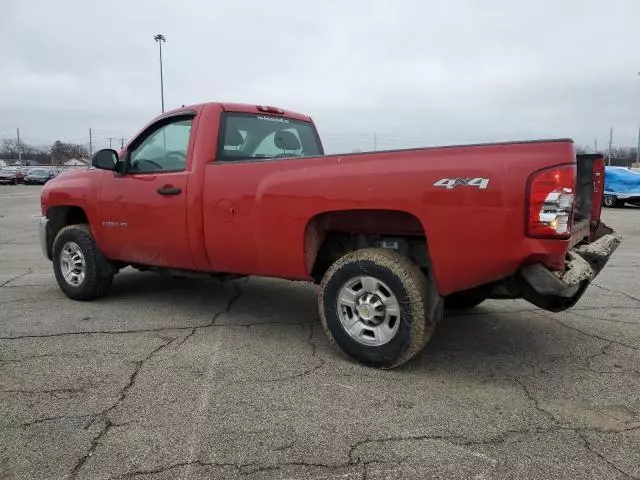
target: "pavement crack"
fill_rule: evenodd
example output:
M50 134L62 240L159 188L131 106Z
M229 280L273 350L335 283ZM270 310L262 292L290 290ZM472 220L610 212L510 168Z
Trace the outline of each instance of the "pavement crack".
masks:
M617 345L627 348L635 350L640 350L640 347L632 345L626 343L621 341L603 337L599 335L592 333L586 331L580 328L566 323L559 319L552 317L540 312L533 312L537 315L547 319L553 321L566 328L577 332L583 335Z
M554 425L560 426L560 424L556 418L552 413L545 409L541 407L539 401L532 393L526 385L521 379L516 377L515 380L518 385L522 388L525 394L528 399L534 406L536 410L551 420Z
M230 298L225 308L214 315L209 325L207 326L211 327L214 326L219 317L230 312L232 307L237 300L241 297L242 291L238 283L234 283L235 293Z
M582 441L585 448L627 478L638 480L638 478L631 475L620 468L602 454L594 449L584 434L584 432L613 433L621 433L638 429L640 426L636 426L615 430L610 430L594 428L580 428L562 424L557 420L553 414L540 406L539 401L530 391L521 379L515 378L516 382L522 387L527 397L534 405L537 410L547 416L553 422L557 429L573 431Z
M82 387L80 388L69 388L47 389L14 389L0 390L0 393L6 393L29 394L50 394L54 395L59 394L70 394L83 393L87 391L87 387Z
M83 331L75 332L65 332L49 334L35 335L30 335L8 336L0 337L0 340L14 340L36 338L51 338L69 336L96 335L116 335L142 333L153 333L169 331L187 331L191 332L178 344L181 345L199 329L216 326L215 323L220 316L229 312L231 308L241 295L240 287L235 283L236 293L231 297L224 309L216 313L211 321L200 325L185 327L163 327L147 329L119 330L114 331L106 330ZM222 326L237 326L235 325L219 325Z
M138 470L112 477L108 480L119 480L135 478L141 476L160 474L179 468L183 468L191 466L222 468L235 468L241 476L246 476L261 472L267 472L280 470L284 468L295 466L335 469L349 467L351 463L331 464L315 462L293 461L280 463L276 465L260 465L254 462L250 463L216 462L208 462L200 460L194 460L142 470Z
M169 331L175 331L190 330L194 327L159 327L161 328L128 330L118 331L106 331L102 330L94 331L66 332L52 334L34 335L24 335L16 336L0 337L0 340L14 340L36 338L51 338L69 336L96 335L116 335L142 333L151 333Z
M640 303L640 298L634 296L630 294L623 292L607 288L595 283L592 283L592 286L594 286L598 288L607 292L612 293L618 294L626 297L636 302Z
M555 422L554 426L548 427L507 430L496 435L484 438L473 439L458 435L429 434L421 435L403 435L379 438L368 438L359 441L350 446L345 460L337 463L331 463L296 461L284 462L273 465L262 465L256 462L247 463L225 462L209 462L198 459L142 470L137 470L109 478L109 480L121 480L163 473L179 468L193 466L236 469L240 475L245 476L261 472L271 472L294 466L305 467L323 468L332 470L360 466L366 471L367 466L377 464L399 465L406 461L406 458L387 460L382 459L366 460L358 458L357 453L358 448L371 443L383 444L393 442L426 441L441 441L457 446L490 446L502 444L512 437L520 435L541 434L555 432L561 430L570 430L580 434L578 429L562 427ZM637 480L591 449L586 447L614 468L630 478ZM611 433L619 433L640 428L640 427L633 427L623 430L619 430ZM586 439L582 439L587 444ZM600 432L603 430L594 430Z
M191 328L189 333L179 342L176 344L175 349L179 348L185 343L195 334L197 330L204 328L212 327L216 326L215 324L219 317L230 312L231 309L235 302L239 299L242 294L242 291L238 283L234 283L235 293L230 298L225 308L215 313L211 321L207 324L196 326Z
M102 437L108 432L111 427L110 420L106 419L103 426L99 431L97 435L92 439L90 446L87 452L77 461L70 474L70 478L73 479L77 478L79 472L88 460L94 453L97 448Z
M603 454L595 449L588 440L585 435L581 432L577 431L576 433L583 442L585 448L589 451L618 472L625 476L625 478L629 478L635 480L639 478L627 472L621 468Z
M118 399L113 406L110 407L101 414L104 415L114 409L125 400L129 391L134 385L139 374L144 364L162 350L178 339L175 337L168 339L157 347L141 360L134 363L134 369L127 382L120 391Z
M592 311L595 309L588 309L584 310L576 309L571 309L569 313L586 319L591 320L602 322L640 326L640 323L637 321L628 321L615 319L605 318L599 318L582 312ZM628 310L637 311L639 307L630 308L626 308L612 307L612 309L621 310Z
M28 267L27 271L12 278L8 280L7 280L0 284L0 287L3 287L14 281L24 277L29 274L32 273L32 269Z
M47 417L43 418L36 419L32 421L23 423L20 425L24 428L32 427L33 426L48 422L62 420L79 419L83 419L94 416L91 414L87 414L85 415L75 415Z
M73 479L77 477L78 473L88 459L92 456L99 445L100 441L114 425L108 417L108 414L119 406L126 398L130 390L134 385L139 374L145 363L164 349L177 340L177 337L173 337L164 340L161 344L150 352L141 360L134 363L134 368L127 381L120 391L117 400L109 407L93 417L85 426L86 430L99 419L104 421L104 425L100 430L98 434L92 441L89 449L86 454L81 457L71 471L70 478Z

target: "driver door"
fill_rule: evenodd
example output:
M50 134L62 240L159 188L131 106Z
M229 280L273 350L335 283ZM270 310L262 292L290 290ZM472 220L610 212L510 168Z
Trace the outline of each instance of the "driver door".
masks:
M106 173L101 183L99 209L101 236L104 240L103 249L107 257L135 264L190 269L194 267L188 243L186 200L192 139L191 130L194 115L181 115L163 119L146 130L131 143L124 155L127 171L122 175Z

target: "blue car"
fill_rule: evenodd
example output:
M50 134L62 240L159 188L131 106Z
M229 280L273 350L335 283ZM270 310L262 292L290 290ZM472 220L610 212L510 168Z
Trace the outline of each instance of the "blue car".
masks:
M603 202L604 206L611 208L619 207L627 203L640 206L640 172L624 167L605 166L605 182Z

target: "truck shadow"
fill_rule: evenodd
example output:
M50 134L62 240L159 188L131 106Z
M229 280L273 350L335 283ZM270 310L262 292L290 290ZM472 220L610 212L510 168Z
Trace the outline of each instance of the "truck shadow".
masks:
M575 356L584 338L566 334L561 325L528 304L518 301L489 301L475 309L465 312L449 312L437 327L433 336L421 354L393 372L457 372L480 376L508 376L519 375L537 368L552 367L559 357L570 364L581 364L583 360ZM187 279L179 280L155 274L132 272L118 278L114 285L113 294L104 301L117 303L131 301L140 310L148 303L156 309L165 305L180 309L188 314L214 313L240 290L229 311L215 324L229 326L272 325L286 335L289 328L292 342L300 342L300 326L313 326L317 354L322 355L328 367L331 363L342 369L349 362L338 350L330 345L319 324L317 309L317 287L308 283L254 278L223 282L216 280ZM270 341L265 335L264 342Z

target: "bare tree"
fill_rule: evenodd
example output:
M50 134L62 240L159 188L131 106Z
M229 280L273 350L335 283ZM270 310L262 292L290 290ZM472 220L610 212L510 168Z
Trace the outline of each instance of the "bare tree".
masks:
M70 143L65 143L58 140L51 146L50 153L52 159L52 163L60 165L69 160L74 159L80 159L87 158L89 154L88 149L85 145Z
M30 155L35 152L35 148L23 142L13 139L3 139L0 145L0 157L6 159L12 160L20 158L20 156L25 157Z

